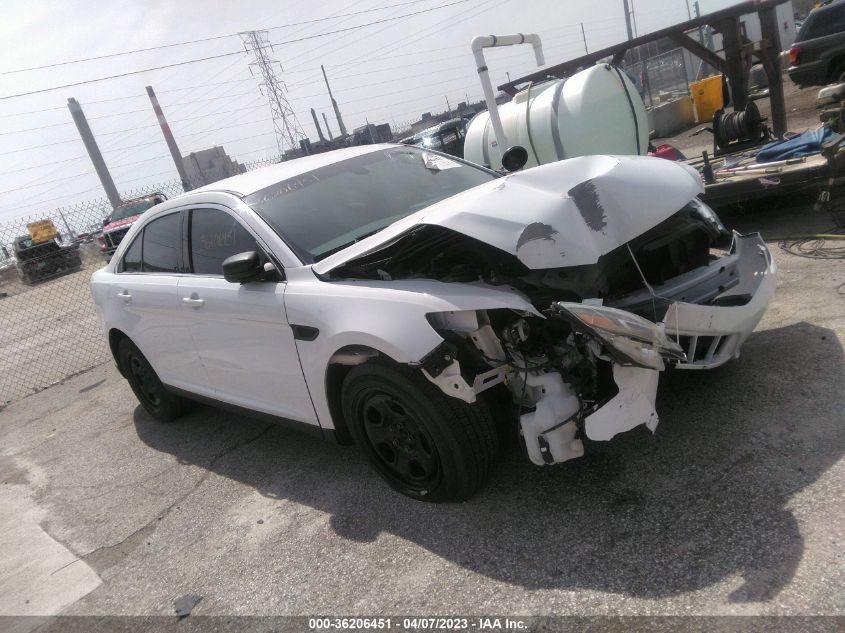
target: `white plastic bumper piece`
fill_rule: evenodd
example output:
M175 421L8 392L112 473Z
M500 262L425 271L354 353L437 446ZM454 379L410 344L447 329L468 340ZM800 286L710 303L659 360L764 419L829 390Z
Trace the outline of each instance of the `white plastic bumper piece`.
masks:
M737 271L739 282L727 291L717 296L708 306L676 301L669 305L662 323L667 335L678 342L684 349L687 355L687 361L676 365L680 369L707 369L717 367L731 359L739 357L741 345L749 336L761 319L775 291L777 267L765 243L758 233L747 235L734 235L734 249L738 256Z

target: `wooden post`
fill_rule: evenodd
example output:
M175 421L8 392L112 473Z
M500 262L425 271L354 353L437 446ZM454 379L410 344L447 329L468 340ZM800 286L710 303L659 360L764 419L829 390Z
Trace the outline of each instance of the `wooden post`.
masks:
M757 11L761 27L762 48L759 53L768 81L772 128L776 137L782 138L787 129L787 123L783 83L780 62L780 38L775 5Z
M748 70L744 57L744 44L740 30L738 17L731 17L721 21L713 26L722 34L727 67L728 81L730 85L733 109L737 111L744 109L747 103L748 79Z

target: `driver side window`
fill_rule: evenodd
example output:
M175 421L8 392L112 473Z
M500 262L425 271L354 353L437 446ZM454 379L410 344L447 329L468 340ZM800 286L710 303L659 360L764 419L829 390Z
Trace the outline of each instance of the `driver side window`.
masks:
M222 263L228 257L246 251L260 251L255 240L236 218L223 211L216 209L195 209L190 212L189 237L190 272L197 275L209 275L222 276Z

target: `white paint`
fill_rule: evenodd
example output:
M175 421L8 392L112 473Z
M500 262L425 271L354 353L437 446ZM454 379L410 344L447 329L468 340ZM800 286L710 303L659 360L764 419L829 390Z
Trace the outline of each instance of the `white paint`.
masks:
M614 381L619 389L618 394L585 420L585 430L588 438L595 441L604 441L609 440L619 433L625 432L643 424L654 432L659 421L654 407L659 375L659 371L635 367L623 367L614 363L613 368Z
M677 366L681 369L707 369L717 367L739 356L741 346L762 318L775 292L777 266L760 234L742 235L734 234L734 248L737 255L737 270L738 284L715 298L750 295L751 299L742 306L722 306L702 305L680 302L671 303L661 323L668 337L676 339L681 336L721 336L727 338L719 347L718 352L703 361L682 363Z
M671 161L650 157L586 156L535 167L479 186L442 201L395 223L378 233L313 265L317 274L324 274L351 260L373 251L420 224L438 225L469 235L516 256L529 268L538 269L594 264L598 258L646 231L675 213L694 197L703 192L701 180L696 172ZM568 192L586 180L591 180L597 192L603 210L604 226L593 230ZM548 225L553 232L550 239L533 239L518 247L525 228L537 223Z
M488 109L489 116L496 138L496 142L491 144L491 150L500 167L502 153L509 147L507 138L500 119L493 89L484 55L483 49L488 48L518 45L526 43L533 45L537 66L543 66L545 62L543 52L541 40L538 34L517 34L502 36L476 36L471 43L471 47Z
M493 133L495 119L500 118L508 146L521 145L528 151L527 168L580 156L604 154L623 155L643 155L647 153L650 126L647 112L638 91L624 72L606 64L599 64L579 72L568 78L540 82L516 94L512 100L476 115L467 128L463 157L473 162L501 170L502 164Z
M476 401L476 392L472 386L468 384L462 376L460 370L460 364L454 359L441 373L434 377L426 370L422 369L423 375L430 381L437 386L445 393L471 404Z
M527 390L531 390L537 398L535 410L520 417L520 424L525 444L530 460L537 465L544 465L548 462L544 458L539 438L542 434L548 444L548 457L552 462L557 463L582 456L584 451L583 442L575 437L577 430L577 424L574 419L556 428L552 428L572 417L580 408L579 400L569 385L564 383L559 373L552 372L543 374L529 373L526 380Z
M107 329L118 328L136 342L166 383L225 402L333 429L326 390L326 372L333 359L346 363L358 363L362 347L414 366L443 340L429 321L430 315L465 332L490 359L505 357L482 312L499 308L543 318L527 299L513 288L475 283L446 283L430 280L345 280L328 283L319 277L350 260L378 249L420 224L438 225L469 235L514 255L532 269L587 265L669 217L703 190L696 172L666 160L641 157L588 156L541 166L483 184L411 215L312 266L303 265L275 232L233 193L205 188L157 206L132 227L109 265L92 275L92 291ZM115 267L134 236L148 222L167 212L199 205L221 209L233 215L284 267L285 281L238 285L219 278L188 275L116 274ZM617 400L632 408L619 421L603 420L611 409L606 406L587 420L597 437L610 437L628 424L651 423L653 388L640 377L653 375L627 371L614 372L621 391ZM296 174L387 146L371 146L323 154L259 170L212 185L246 194ZM753 327L768 302L774 282L773 262L747 315L743 309L693 306L667 314L666 331L671 336L673 321L709 331L705 321L715 314L742 320L744 328ZM528 378L545 381L547 392L532 417L522 421L524 431L535 437L577 410L577 401L556 373ZM471 402L479 391L505 377L496 371L469 386L454 366L435 380L444 391ZM546 438L557 461L574 457L582 450L570 423L550 433ZM598 216L581 209L569 192L588 179L593 185L601 207ZM293 340L290 324L316 328L320 335L313 341ZM547 228L547 236L526 239L527 232L539 223ZM739 289L754 288L754 280L743 281ZM184 298L205 301L186 307ZM764 245L754 257L769 257ZM127 289L132 296L129 302L120 296Z

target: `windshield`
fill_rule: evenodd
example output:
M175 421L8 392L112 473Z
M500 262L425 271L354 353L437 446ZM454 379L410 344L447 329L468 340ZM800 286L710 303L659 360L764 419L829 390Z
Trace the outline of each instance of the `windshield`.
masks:
M114 210L110 217L112 222L128 218L142 213L156 204L156 200L144 200L135 203L127 204L124 206L120 206Z
M244 201L271 226L306 263L313 263L413 213L451 196L497 178L492 172L430 152L411 147L397 147L369 153L326 166L273 185L248 196Z

